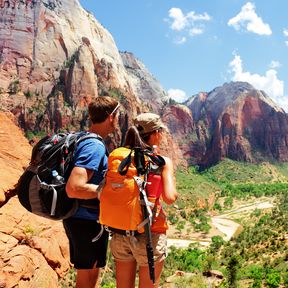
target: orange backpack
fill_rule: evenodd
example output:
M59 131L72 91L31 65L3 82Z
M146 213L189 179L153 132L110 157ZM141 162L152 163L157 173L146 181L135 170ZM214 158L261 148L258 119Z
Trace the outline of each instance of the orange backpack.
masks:
M153 204L159 197L153 197L148 201L145 187L147 183L147 177L151 163L160 159L161 165L165 164L164 159L160 156L153 156L152 151L131 149L124 147L119 147L112 151L108 158L108 170L105 177L105 182L99 194L100 206L100 224L108 227L111 231L120 230L125 232L126 234L132 231L137 231L139 234L144 232L144 225L149 221L152 226L152 210ZM149 219L143 219L142 204L148 208Z

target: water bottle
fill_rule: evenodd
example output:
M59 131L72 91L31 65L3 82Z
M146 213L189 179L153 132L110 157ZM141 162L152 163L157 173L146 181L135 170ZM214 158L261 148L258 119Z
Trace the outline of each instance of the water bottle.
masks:
M60 176L56 170L52 170L52 184L56 185L63 184L64 182L64 177L61 176L61 174Z
M150 167L150 171L147 176L147 183L148 185L146 187L147 194L151 202L151 199L154 204L156 198L159 198L162 193L162 186L163 186L162 182L162 178L161 173L162 175L162 169L161 171L157 171L159 170L159 166L155 163L152 162ZM157 145L153 145L152 148L153 155L157 157ZM153 201L154 198L154 203Z

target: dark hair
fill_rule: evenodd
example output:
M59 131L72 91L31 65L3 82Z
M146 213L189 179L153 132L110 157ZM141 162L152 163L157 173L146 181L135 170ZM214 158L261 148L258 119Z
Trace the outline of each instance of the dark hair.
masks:
M145 149L150 147L147 143L148 139L149 141L150 136L152 133L149 134L149 137L145 136L145 138L140 136L139 132L136 126L131 126L128 130L126 134L125 141L125 146L129 146L129 148L139 147Z
M94 101L89 104L88 109L89 117L93 124L96 123L100 123L104 122L117 106L119 102L115 99L108 96L98 96Z

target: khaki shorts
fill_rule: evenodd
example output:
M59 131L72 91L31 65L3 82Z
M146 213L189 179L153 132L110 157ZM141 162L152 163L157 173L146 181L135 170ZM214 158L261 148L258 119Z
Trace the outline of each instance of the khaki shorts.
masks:
M147 266L148 264L147 256L146 251L146 238L144 234L139 235L135 237L133 236L126 236L114 233L112 237L110 244L111 251L113 256L115 260L120 261L131 261L136 260L139 266ZM167 256L167 236L164 234L160 234L152 233L152 240L154 256L154 261L159 262L163 261Z

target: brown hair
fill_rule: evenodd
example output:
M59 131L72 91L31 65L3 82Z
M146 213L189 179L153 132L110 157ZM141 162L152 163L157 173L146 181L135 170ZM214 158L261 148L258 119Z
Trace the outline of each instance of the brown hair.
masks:
M126 134L125 141L125 146L129 146L129 148L139 147L145 149L150 147L147 143L149 139L151 134L155 132L154 131L148 135L147 134L143 137L140 136L139 131L136 126L131 126L128 130Z
M94 101L89 104L88 109L89 117L93 124L96 123L100 123L104 122L117 106L119 102L115 99L108 96L98 96Z

